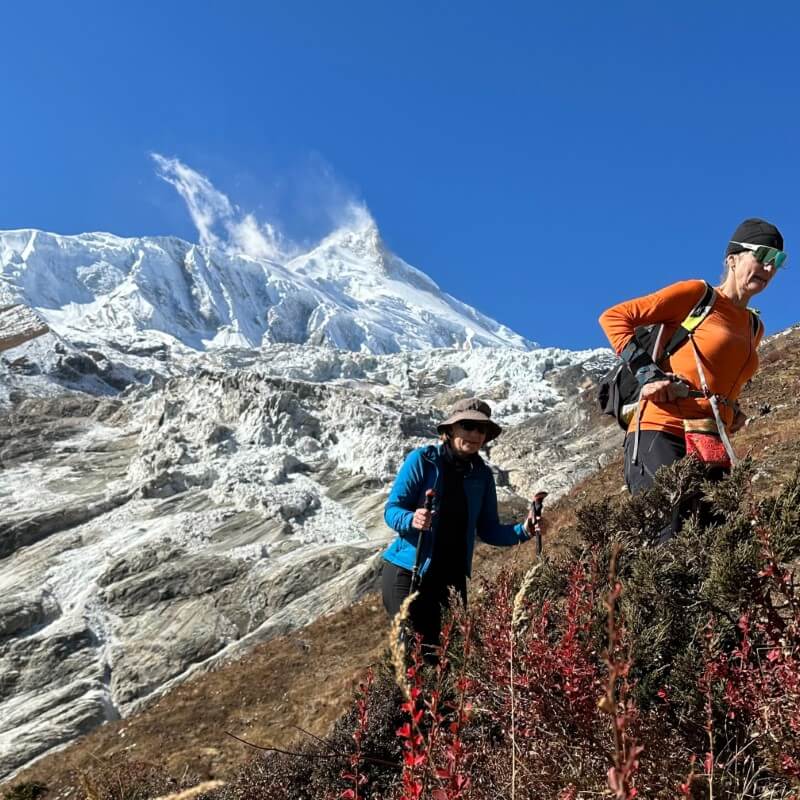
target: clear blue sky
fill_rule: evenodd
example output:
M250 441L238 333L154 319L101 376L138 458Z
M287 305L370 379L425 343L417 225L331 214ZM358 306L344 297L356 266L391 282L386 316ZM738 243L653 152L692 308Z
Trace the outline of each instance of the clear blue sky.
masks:
M686 277L718 278L726 239L744 216L764 216L782 227L790 254L789 267L758 300L770 333L799 320L800 226L798 219L800 80L796 54L800 37L800 6L793 2L576 2L568 3L311 1L251 2L35 2L3 4L0 58L0 229L32 227L63 233L104 230L123 235L175 234L191 240L198 237L180 197L155 174L151 151L175 157L202 173L242 208L304 240L326 232L335 198L351 194L367 203L390 247L455 295L538 342L575 348L605 344L595 318L606 305Z

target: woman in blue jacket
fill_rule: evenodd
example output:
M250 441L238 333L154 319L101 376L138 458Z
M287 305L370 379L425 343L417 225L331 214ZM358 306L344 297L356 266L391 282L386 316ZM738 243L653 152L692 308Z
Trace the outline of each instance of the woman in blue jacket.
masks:
M414 631L421 634L426 645L436 645L439 638L442 608L447 606L451 588L459 593L465 603L476 535L489 544L508 547L528 540L533 533L533 521L530 515L522 524L500 524L498 517L496 490L493 475L478 453L479 449L501 433L501 428L491 420L491 410L485 402L472 398L456 402L447 419L437 427L442 442L416 449L409 454L396 478L385 507L384 519L398 535L383 554L382 587L384 605L392 618L398 612L403 601L410 593L418 541L421 534L418 596L410 606L409 618ZM433 513L424 508L425 495L430 488L436 493Z

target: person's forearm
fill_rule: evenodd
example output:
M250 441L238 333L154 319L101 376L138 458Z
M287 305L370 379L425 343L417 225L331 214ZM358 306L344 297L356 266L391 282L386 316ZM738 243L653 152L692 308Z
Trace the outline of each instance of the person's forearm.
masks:
M386 505L384 513L384 519L388 526L398 533L402 534L411 532L414 512L402 507L395 503L391 502Z
M630 341L635 332L635 326L625 309L625 304L619 304L608 309L600 315L599 322L614 351L619 355Z

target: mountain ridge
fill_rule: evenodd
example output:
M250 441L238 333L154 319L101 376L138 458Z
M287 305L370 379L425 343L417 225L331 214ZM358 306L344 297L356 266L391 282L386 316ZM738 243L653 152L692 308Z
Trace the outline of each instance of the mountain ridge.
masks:
M367 217L358 224L336 230L306 252L297 253L283 262L188 242L176 237L121 237L101 232L65 236L35 229L0 231L0 297L36 308L59 333L79 330L100 340L132 333L161 332L198 351L223 346L257 347L274 343L325 344L348 350L381 353L438 347L504 346L528 351L537 345L447 294L430 278L385 247L375 222Z

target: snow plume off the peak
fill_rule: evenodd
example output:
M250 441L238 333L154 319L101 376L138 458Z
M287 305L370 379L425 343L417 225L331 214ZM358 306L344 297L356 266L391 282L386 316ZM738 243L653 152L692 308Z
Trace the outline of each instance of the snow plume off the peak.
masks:
M279 262L300 254L304 248L271 222L260 222L252 212L245 211L235 204L206 177L176 158L151 152L158 177L173 187L183 199L198 233L200 245L223 251L231 255L244 255L256 259L268 259ZM330 229L359 231L376 225L367 207L354 198L324 166L318 167L314 175L300 181L299 189L305 204L316 203L319 207L314 209Z
M275 343L325 345L347 350L380 353L436 348L507 347L526 350L536 345L445 293L427 275L387 250L367 209L341 195L334 214L327 208L322 212L341 225L312 248L302 247L240 208L206 178L177 159L153 153L158 175L180 193L198 230L200 244L191 244L172 237L122 238L102 233L62 236L31 230L0 232L0 295L38 309L56 333L85 342L165 346L170 338L197 351L215 347L258 347Z
M169 158L153 152L151 156L156 163L158 176L174 187L185 202L190 215L199 235L201 245L236 254L243 254L255 259L280 260L291 253L291 249L272 225L259 223L251 213L244 213L230 201L228 197L213 186L209 179L189 167L176 158Z

